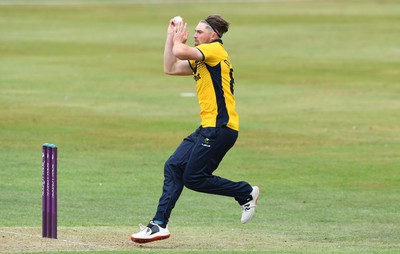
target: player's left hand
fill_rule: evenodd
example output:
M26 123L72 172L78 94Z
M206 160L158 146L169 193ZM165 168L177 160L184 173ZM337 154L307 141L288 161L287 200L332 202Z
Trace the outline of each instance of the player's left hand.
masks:
M185 44L187 41L189 35L189 31L187 31L187 23L179 23L175 25L175 30L174 39L174 43L181 43Z

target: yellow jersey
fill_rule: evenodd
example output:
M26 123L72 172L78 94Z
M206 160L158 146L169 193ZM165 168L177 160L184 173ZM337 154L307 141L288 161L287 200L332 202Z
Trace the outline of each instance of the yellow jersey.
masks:
M203 54L203 61L189 60L189 64L193 71L193 76L196 82L196 89L201 111L200 114L202 127L220 127L225 126L237 131L239 130L239 117L235 108L236 106L234 94L234 85L235 87L233 68L228 54L224 47L221 39L218 39L213 42L199 45L195 47Z

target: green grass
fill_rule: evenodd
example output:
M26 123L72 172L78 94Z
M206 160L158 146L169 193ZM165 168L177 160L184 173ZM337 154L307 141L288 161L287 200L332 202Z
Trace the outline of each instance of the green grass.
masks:
M124 1L79 1L85 4L67 4L63 0L54 5L32 5L16 4L24 1L0 1L0 25L0 229L1 235L0 252L57 252L82 251L105 252L103 245L111 248L113 252L178 253L188 252L215 253L222 252L253 253L400 253L400 171L400 4L396 0L374 1L351 1L316 0L312 1L277 1L253 3L222 3L128 4ZM188 44L193 44L193 30L198 21L211 13L222 13L231 23L231 29L223 38L235 68L237 106L241 121L240 137L235 147L229 152L216 173L236 181L245 180L263 189L255 217L250 225L239 224L240 211L234 200L185 190L171 217L170 229L173 235L169 240L140 247L130 242L129 237L139 223L145 223L153 216L162 187L164 162L184 137L199 125L198 104L195 98L180 97L181 92L195 92L194 81L189 77L170 77L162 73L163 49L168 19L181 14L189 24L191 32ZM34 236L40 234L41 220L41 145L47 141L59 146L59 241L49 242ZM60 240L88 243L80 247L67 245ZM30 241L30 247L20 248L19 241Z

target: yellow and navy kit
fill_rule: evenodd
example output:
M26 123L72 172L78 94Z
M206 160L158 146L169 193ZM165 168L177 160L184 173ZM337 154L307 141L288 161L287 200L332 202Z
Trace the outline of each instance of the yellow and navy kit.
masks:
M239 117L235 108L234 85L234 77L233 68L228 54L223 45L222 40L218 39L210 43L207 43L196 46L199 51L203 54L203 61L189 60L189 64L193 71L193 76L196 82L196 89L201 111L200 114L202 127L220 127L225 126L237 131L239 130Z

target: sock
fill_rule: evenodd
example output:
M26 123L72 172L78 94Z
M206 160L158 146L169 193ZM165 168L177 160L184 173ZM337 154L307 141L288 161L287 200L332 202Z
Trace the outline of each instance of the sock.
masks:
M167 227L166 226L166 225L163 221L159 220L153 220L154 223L162 227L163 228Z

